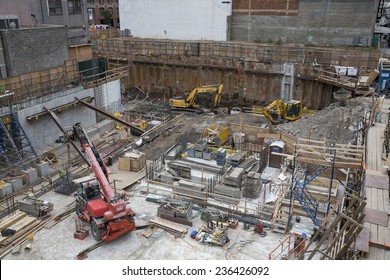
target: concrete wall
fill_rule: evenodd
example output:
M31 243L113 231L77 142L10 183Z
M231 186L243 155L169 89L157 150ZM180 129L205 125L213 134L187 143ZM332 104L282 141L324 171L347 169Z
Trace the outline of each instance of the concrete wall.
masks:
M62 0L62 15L50 15L49 13L48 4L47 0L39 0L41 5L42 9L43 22L46 24L65 25L69 27L82 27L84 23L84 11L83 6L82 6L80 14L69 14L68 1L66 0ZM81 0L81 6L83 1Z
M89 89L85 90L81 88L75 88L70 90L56 93L51 95L51 101L48 96L46 100L43 99L34 101L35 105L31 102L25 106L25 108L17 111L18 117L21 124L25 130L34 148L35 148L39 154L45 146L55 143L55 141L62 134L48 114L40 117L36 120L27 121L26 117L42 112L44 112L43 106L49 108L53 108L75 101L74 97L82 98L90 96L93 97L94 93L93 89ZM57 114L64 126L71 126L78 122L82 123L85 128L87 128L96 124L96 119L95 112L81 105L63 111L59 114Z
M34 26L38 24L43 24L41 10L39 2L41 0L28 0L30 1L22 0L1 0L0 9L0 15L14 14L18 16L20 26L25 27L29 26ZM35 18L30 15L35 14Z
M6 78L7 76L6 66L5 61L3 49L2 40L0 36L0 79Z
M119 4L121 25L120 23L121 30L127 29L131 30L131 34L136 37L168 39L180 39L197 40L201 39L214 40L227 40L227 18L231 12L231 4L224 4L221 2L230 2L221 0L152 0L120 0Z
M67 29L63 26L52 26L50 27L43 27L26 29L4 30L0 30L0 36L2 37L4 54L8 76L16 75L38 70L41 70L63 65L64 61L68 59Z
M315 45L351 45L355 37L363 37L363 44L370 45L378 7L379 0L276 0L272 1L264 0L234 0L231 22L231 40L240 41L271 42L280 42L310 44Z

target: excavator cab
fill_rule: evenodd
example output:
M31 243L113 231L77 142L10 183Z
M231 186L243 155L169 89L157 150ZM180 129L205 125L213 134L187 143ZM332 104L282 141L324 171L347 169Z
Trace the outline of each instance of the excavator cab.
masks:
M301 101L293 100L291 100L285 103L285 114L284 119L292 121L294 121L302 117L302 105Z

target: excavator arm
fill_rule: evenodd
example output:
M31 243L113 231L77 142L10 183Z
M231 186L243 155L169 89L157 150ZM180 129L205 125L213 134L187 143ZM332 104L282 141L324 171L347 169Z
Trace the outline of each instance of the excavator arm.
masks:
M169 101L169 105L170 105L172 109L180 109L178 108L188 109L193 108L191 109L196 109L200 106L196 103L196 98L198 94L207 93L212 93L216 92L216 95L213 104L214 109L219 104L222 93L223 87L222 83L218 85L208 85L200 87L193 89L190 93L186 95L185 99L181 98L177 99L178 98L171 98Z
M284 104L283 100L275 100L270 104L264 108L263 108L262 112L265 117L273 124L276 124L280 122L284 114Z

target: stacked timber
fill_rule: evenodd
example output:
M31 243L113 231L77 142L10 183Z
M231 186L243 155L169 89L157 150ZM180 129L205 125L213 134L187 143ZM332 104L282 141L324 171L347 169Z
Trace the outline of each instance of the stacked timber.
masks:
M253 198L258 198L260 193L261 188L261 184L260 179L261 174L251 171L249 171L243 182L243 195L244 197Z
M173 189L174 194L178 194L184 196L190 197L191 198L205 200L207 197L207 189L206 185L198 183L183 180L179 180L179 181L174 183L172 187Z
M249 158L248 158L241 163L239 165L240 168L242 168L246 171L254 170L253 169L253 168L257 163L258 165L258 161L255 158L251 157Z
M239 151L236 153L231 157L230 158L230 162L231 166L236 167L238 167L240 163L242 163L245 159L247 152L243 151Z
M19 243L26 238L27 235L31 233L36 231L43 222L40 221L34 217L28 216L27 214L20 211L16 211L12 216L9 216L1 220L0 225L1 236L0 239L0 256L5 255L15 243Z
M230 204L238 204L238 200L235 200L240 198L240 189L235 187L231 187L226 185L217 184L214 188L214 193L217 194L221 195L224 197L219 196L215 196L213 197L217 200L223 201ZM234 198L235 199L230 199L230 198Z
M238 168L231 168L228 172L223 179L223 184L231 187L240 188L242 184L242 179L244 175L244 169L242 168L236 167Z

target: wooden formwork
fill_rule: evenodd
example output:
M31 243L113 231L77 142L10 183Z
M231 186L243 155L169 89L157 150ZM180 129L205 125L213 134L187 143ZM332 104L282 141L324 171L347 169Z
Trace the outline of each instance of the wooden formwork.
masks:
M11 77L0 80L0 95L6 95L5 90L13 93L14 94L0 99L1 104L6 105L10 103L10 100L13 103L25 100L27 97L32 98L56 91L62 88L70 83L78 80L78 68L76 60L66 60L63 66L52 68L45 70L32 72Z

